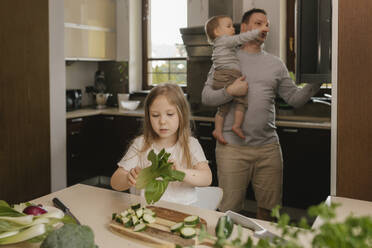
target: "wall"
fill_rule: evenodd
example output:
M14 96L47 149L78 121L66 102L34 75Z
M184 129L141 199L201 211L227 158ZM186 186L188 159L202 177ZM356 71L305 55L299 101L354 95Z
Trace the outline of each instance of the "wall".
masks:
M66 126L65 95L65 90L66 86L65 79L64 43L64 5L63 1L57 0L49 0L49 73L50 115L50 152L51 156L50 160L51 174L51 191L53 192L66 187Z
M94 86L94 81L95 73L98 69L98 62L86 61L88 62L79 61L77 62L68 62L68 65L66 65L66 89L81 89L82 93L82 106L88 106L94 104L94 99L92 95L85 92L85 86Z

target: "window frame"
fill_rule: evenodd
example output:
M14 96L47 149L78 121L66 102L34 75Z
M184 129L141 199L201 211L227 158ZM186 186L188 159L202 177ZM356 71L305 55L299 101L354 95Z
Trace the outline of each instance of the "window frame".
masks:
M148 67L148 63L155 60L162 61L167 61L169 62L173 60L183 60L187 61L187 57L179 57L153 58L148 56L148 27L149 23L148 21L150 14L149 4L149 0L142 0L142 89L145 90L149 90L153 88L154 87L153 85L149 85L148 78L148 77L151 72L149 72ZM184 85L180 85L180 87L184 90L186 90L187 86L187 62L186 64L186 73L185 71L186 79L186 84Z

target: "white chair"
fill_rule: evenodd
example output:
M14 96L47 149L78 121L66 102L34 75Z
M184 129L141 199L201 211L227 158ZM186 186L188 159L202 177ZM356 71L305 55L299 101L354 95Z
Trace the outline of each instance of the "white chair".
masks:
M223 194L223 190L221 188L217 187L196 187L197 197L198 200L190 205L211 210L216 210L218 207L222 199Z

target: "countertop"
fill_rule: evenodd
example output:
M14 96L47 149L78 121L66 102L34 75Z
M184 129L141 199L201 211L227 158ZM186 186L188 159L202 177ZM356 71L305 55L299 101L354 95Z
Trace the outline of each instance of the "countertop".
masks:
M320 117L305 116L289 115L276 115L276 126L299 128L331 129L331 122L330 118ZM127 110L120 110L117 108L110 107L103 109L85 108L73 111L67 112L66 115L66 119L69 119L83 117L97 115L113 115L132 116L143 117L144 113L143 109L138 109L133 111ZM214 121L213 117L196 116L192 116L192 119L198 121Z
M96 244L101 248L135 247L136 248L149 247L136 241L132 240L127 237L111 232L108 226L111 220L112 213L117 212L121 212L136 203L141 202L141 205L146 205L145 199L136 195L80 184L75 185L33 200L31 202L48 206L53 206L52 199L57 197L66 205L82 224L90 226L94 232ZM193 215L197 215L206 220L209 233L214 233L214 229L218 219L223 213L191 206L172 203L164 201L159 201L154 205L171 209ZM39 245L24 243L0 247L9 248L37 248ZM259 224L276 233L279 234L279 231L275 229L270 222L256 220ZM244 237L254 234L249 230L244 228Z

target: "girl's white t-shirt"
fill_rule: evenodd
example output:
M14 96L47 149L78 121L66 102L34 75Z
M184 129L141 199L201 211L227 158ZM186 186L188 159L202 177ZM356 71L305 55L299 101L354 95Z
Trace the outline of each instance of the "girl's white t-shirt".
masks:
M150 166L151 162L147 158L148 153L153 149L157 155L160 151L153 146L149 148L146 152L140 152L143 146L144 140L144 136L140 136L135 139L125 155L118 163L118 165L128 171L138 165L141 168L145 168ZM181 204L189 205L197 201L196 191L195 187L189 184L182 182L175 181L169 183L167 188L160 200L164 200ZM197 163L204 162L208 162L201 146L197 139L193 137L189 137L189 146L191 158L191 163L194 167ZM183 152L179 141L173 146L165 149L167 153L171 153L169 159L174 161L183 168L187 168L186 163L182 163ZM140 195L144 197L144 190L140 190Z

